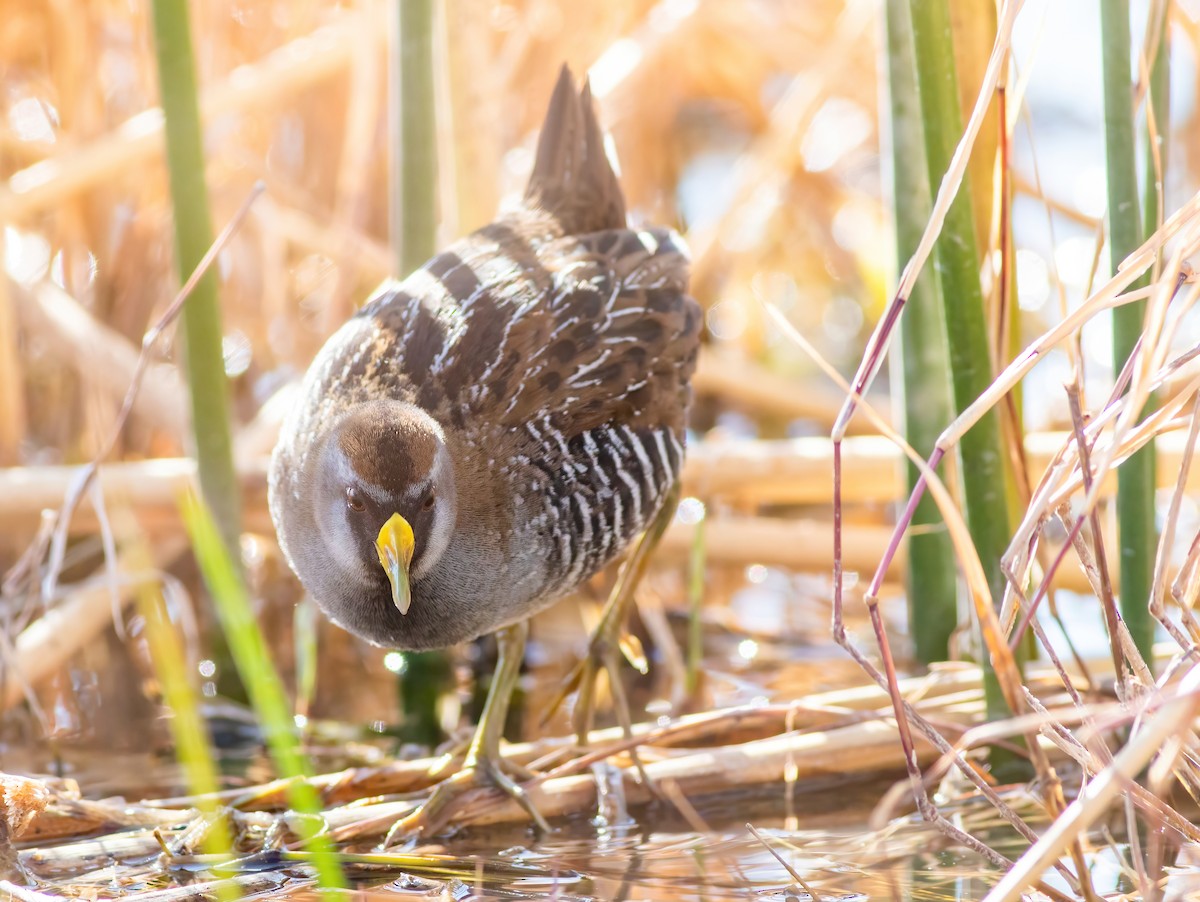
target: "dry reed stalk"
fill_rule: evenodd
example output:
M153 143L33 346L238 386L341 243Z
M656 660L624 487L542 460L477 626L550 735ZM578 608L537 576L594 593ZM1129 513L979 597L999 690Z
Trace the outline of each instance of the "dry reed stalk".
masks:
M833 423L842 400L841 395L803 384L796 380L781 376L737 351L709 345L702 353L692 382L696 393L714 395L729 403L756 413L763 413L778 418L811 420L822 426ZM850 432L863 431L858 427Z
M163 512L176 506L181 494L197 487L195 461L189 458L162 458L142 461L117 461L100 466L97 475L105 497L115 503L125 503L135 510L160 508ZM79 468L71 466L0 468L0 493L4 498L3 515L7 521L38 516L44 510L58 507L78 476ZM265 481L267 460L259 457L253 465L241 467L244 481L250 488ZM84 499L83 510L90 508L90 500Z
M814 777L872 774L900 766L892 724L877 707L888 700L872 686L815 695L766 710L753 707L716 711L680 719L667 726L637 724L638 741L649 743L663 757L646 765L656 782L675 781L686 794L698 795L771 782L788 782L792 787ZM394 762L383 768L353 770L311 778L310 784L322 791L327 803L345 803L324 812L324 819L343 841L383 833L412 802L365 804L354 800L428 787L443 759ZM71 800L58 798L32 823L30 836L41 841L95 831L107 825L127 827L176 824L194 818L196 798L171 799L118 808L108 803L83 803L90 811L89 817L70 816ZM545 803L547 813L568 815L589 808L595 796L594 777L577 773L588 768L588 762L629 751L620 729L596 731L597 752L544 775L530 787ZM45 877L76 871L98 857L135 858L154 853L160 846L149 830L23 852L23 864ZM925 711L945 722L968 724L981 712L978 669L960 668L940 675L905 681L905 692ZM255 808L286 806L287 780L218 795L213 801L231 805L252 803ZM478 825L525 820L524 809L509 810L486 792L466 813L464 823ZM572 739L565 738L507 747L507 758L529 762L551 750L572 751ZM232 815L242 828L267 829L278 820L275 814L239 810ZM629 785L636 771L628 766L621 771L628 802L649 801L647 788ZM709 745L666 751L674 741Z
M638 723L631 727L636 742L646 749L688 748L742 743L793 731L818 732L878 718L888 699L876 686L864 685L807 696L788 703L718 710L680 717L665 725ZM432 785L446 758L426 758L391 762L380 767L358 768L311 777L310 782L328 805L345 804L359 799L423 790ZM902 681L901 690L907 698L930 707L946 707L950 700L979 697L979 669L965 665L944 667L928 675ZM248 810L277 808L286 805L288 781L279 780L253 788L222 791L212 798L192 796L144 802L148 805L175 808L191 807L209 800ZM578 751L571 736L505 745L505 758L540 770L544 763ZM603 760L627 748L623 727L592 730L590 752L553 771L551 776L574 770L592 760Z
M876 774L903 766L903 756L897 743L895 726L883 721L870 721L818 733L792 735L788 734L732 746L722 746L658 761L644 761L645 772L654 783L674 782L685 796L692 797L754 786L792 781L798 783L837 776ZM337 842L355 841L386 832L399 817L413 808L413 802L387 802L374 805L355 805L327 811L325 817ZM592 774L556 778L527 786L532 801L546 817L565 816L588 810L595 804L597 788ZM466 827L528 821L528 813L516 802L487 789L466 799L457 822ZM627 804L643 804L655 798L651 790L637 778L635 766L621 768ZM922 744L917 753L923 764L936 758L933 748Z
M826 505L832 497L829 476L832 464L831 444L824 438L699 443L690 447L683 475L686 495L745 504ZM187 458L157 458L140 461L116 461L100 466L99 475L105 497L128 504L137 511L169 521L180 492L194 486L195 464ZM845 441L842 464L847 483L842 500L855 504L881 504L897 501L903 488L899 453L887 438L865 435ZM0 467L0 517L31 521L44 510L58 506L77 473L75 466ZM238 436L238 460L244 491L261 494L278 420L291 402L289 389L268 403L274 410L263 409L263 422L249 423ZM1079 490L1081 484L1062 457L1074 446L1065 433L1030 433L1025 441L1032 472L1043 471L1052 491L1039 497L1038 503L1063 502ZM1184 466L1191 453L1187 430L1176 428L1151 436L1150 429L1134 433L1137 442L1152 436L1163 464L1160 488L1174 488L1179 473L1186 472L1185 492L1200 492L1200 473ZM1108 497L1115 484L1111 474L1099 481L1101 497ZM1181 405L1189 396L1182 392L1175 400ZM1167 425L1162 419L1151 421L1150 426ZM147 384L152 399L157 392Z
M117 835L108 837L109 842L114 844L112 851L116 852L122 839L120 831L142 828L154 829L175 827L192 819L196 813L191 810L162 809L116 801L80 799L76 792L55 791L45 810L33 819L21 840L26 843L53 843L77 837L109 831ZM35 853L23 853L23 857L38 858ZM78 862L74 862L73 870L78 870ZM103 848L104 841L95 844ZM101 849L95 851L103 854Z
M804 438L789 440L702 442L690 446L684 469L685 493L702 497L721 497L748 503L799 504L824 505L831 500L832 445L827 439ZM900 455L891 441L878 435L849 438L843 443L842 462L844 480L843 501L856 504L899 500L904 489ZM1025 438L1025 452L1031 474L1044 473L1060 464L1059 452L1071 444L1068 433L1028 433ZM1165 471L1159 479L1161 489L1174 485L1174 479L1191 449L1185 429L1175 428L1153 437ZM1111 473L1102 480L1101 497L1110 497L1116 483ZM1188 491L1200 491L1200 476L1189 472L1186 484ZM1078 484L1065 481L1058 483L1060 495L1078 491Z
M706 555L713 564L729 566L774 565L809 572L828 572L834 563L828 522L819 520L717 515L707 519ZM180 526L177 504L179 493L195 487L195 466L189 459L174 459L108 464L99 469L100 484L107 499L130 506L144 527L156 532L177 533ZM59 505L78 470L71 467L0 468L0 510L12 524L33 524L41 511ZM858 526L846 549L845 566L848 571L872 572L886 548L891 529L883 526ZM251 465L241 467L247 526L252 531L270 533L271 527L265 508L265 459L259 458ZM676 522L668 530L660 547L665 558L682 561L691 551L693 525ZM1054 584L1060 588L1083 591L1089 586L1083 574L1069 567L1058 572ZM92 533L97 526L86 498L70 528L72 534ZM898 561L889 574L889 580L903 576L903 564Z
M8 880L0 880L0 892L4 893L15 902L52 902L58 902L58 897L38 892L27 887L16 884Z
M710 516L705 521L705 553L709 564L743 566L757 563L775 565L806 572L829 573L833 563L833 549L828 520L785 519L776 517ZM889 535L887 528L859 526L846 552L847 569L868 572L885 550ZM668 528L659 546L662 555L678 561L686 559L693 545L694 525L676 522Z
M734 745L682 752L672 757L645 763L646 771L655 783L674 782L685 795L693 797L760 785L787 782L799 785L820 778L879 774L902 766L894 725L885 720L871 720L811 733L787 733ZM415 807L412 801L353 803L325 810L322 817L336 843L354 842L385 834L396 821ZM596 803L596 778L590 774L558 777L527 785L532 798L542 812L550 817L567 816L588 810ZM25 864L36 872L48 865L64 869L84 855L115 854L128 858L153 853L159 847L152 833L119 836L120 845L87 840L41 853L25 852ZM457 823L464 827L526 822L529 814L512 800L486 788L467 797ZM653 800L653 792L637 779L634 766L621 767L621 785L626 804L640 804ZM278 820L276 815L264 812L235 812L234 820L240 827L267 830ZM173 809L159 809L159 816L168 822L192 814ZM934 759L933 750L926 746L918 750L923 763ZM975 712L958 711L942 715L955 720L979 711L978 703Z
M802 572L830 573L835 561L829 521L757 517L718 516L707 518L705 528L706 558L712 564L728 566L747 566L755 564L784 567ZM842 567L846 573L870 574L888 549L892 531L890 527L855 525L851 536L843 545ZM673 522L658 547L666 559L681 562L687 559L692 546L694 525ZM1062 568L1056 572L1052 583L1055 588L1078 592L1088 592L1090 585L1084 573L1074 568ZM904 579L905 565L902 559L896 559L883 581L891 585Z

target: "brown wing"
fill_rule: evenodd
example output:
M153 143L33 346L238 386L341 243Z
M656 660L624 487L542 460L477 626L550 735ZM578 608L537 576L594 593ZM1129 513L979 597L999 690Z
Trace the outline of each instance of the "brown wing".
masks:
M677 236L666 230L642 231L614 230L574 239L565 239L539 251L539 257L550 260L551 286L544 301L521 329L518 321L509 332L510 351L489 378L504 387L499 423L512 426L550 416L564 433L570 436L614 422L637 428L664 426L682 430L688 398L688 384L695 365L701 321L699 306L686 294L687 258Z

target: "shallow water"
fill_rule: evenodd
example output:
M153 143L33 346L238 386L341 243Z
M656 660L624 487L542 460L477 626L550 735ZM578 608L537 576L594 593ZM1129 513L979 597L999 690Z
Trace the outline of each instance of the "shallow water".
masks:
M802 781L788 790L782 785L688 799L671 798L603 820L589 812L555 823L555 832L541 839L525 828L476 829L437 843L391 850L440 853L458 861L455 879L432 879L391 869L349 870L363 898L426 896L457 899L722 900L730 899L807 900L810 889L820 899L979 899L999 876L980 857L950 847L935 830L911 817L894 821L881 831L871 830L872 811L900 774ZM794 699L827 689L862 683L862 673L828 638L827 606L811 600L800 621L776 622L774 634L749 621L764 611L762 592L705 629L704 685L696 706L701 709ZM28 773L51 773L76 779L86 797L166 798L187 792L161 720L145 702L140 719L130 707L129 692L98 691L78 719L93 726L90 737L56 744L13 741L3 751L3 769ZM344 635L332 630L326 650L337 666L322 668L322 680L347 703L343 721L308 720L314 772L381 763L410 748L374 730L362 712L395 712L394 702L378 697L392 685L375 649L360 658ZM540 621L523 681L525 716L512 724L511 736L567 735L570 726L562 713L545 729L539 717L578 653L582 634L574 611L567 606ZM243 708L213 699L207 712L226 786L248 786L269 780L273 774L252 716ZM636 710L664 711L679 679L660 655L647 680L632 676L629 685ZM1022 850L1007 831L995 828L991 810L978 803L964 805L962 813L975 833L1015 858ZM59 879L50 890L93 890L107 878L95 874ZM1111 867L1097 882L1106 889L1121 889L1120 873ZM289 898L316 898L302 884L285 892ZM152 862L143 862L128 892L145 879ZM361 845L347 851L373 852L374 846ZM775 855L746 825L753 824Z
M568 900L635 900L668 899L689 902L743 899L808 900L809 894L746 826L748 820L813 893L823 899L973 899L982 897L998 875L975 856L954 851L935 852L942 844L936 834L916 821L895 826L883 834L871 834L865 820L888 783L869 781L799 796L792 818L784 816L778 794L742 794L699 800L692 818L704 822L693 830L682 816L660 804L638 813L638 821L601 829L581 817L560 826L554 835L536 841L528 831L479 832L422 849L452 854L474 863L479 875L441 884L405 876L361 883L368 899L447 891L455 900L549 898ZM489 877L490 864L527 867L528 875ZM313 897L303 892L293 898Z

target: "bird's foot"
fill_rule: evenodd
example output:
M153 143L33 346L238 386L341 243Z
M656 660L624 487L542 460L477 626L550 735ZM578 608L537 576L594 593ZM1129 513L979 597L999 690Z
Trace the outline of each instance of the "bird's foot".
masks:
M552 829L530 798L526 790L513 778L528 780L534 776L527 770L514 762L482 755L436 786L429 798L419 809L397 822L389 832L384 847L403 836L430 837L446 828L467 799L476 797L484 792L498 790L513 799L524 809L539 832L548 833Z
M648 664L640 643L625 627L628 611L636 589L646 571L649 560L672 518L681 492L677 481L668 491L666 499L649 528L639 537L622 569L598 624L591 637L586 655L571 673L562 689L551 703L543 723L557 710L571 693L578 691L579 696L571 717L578 743L586 748L596 705L597 681L601 672L607 676L614 708L625 737L632 740L632 719L620 676L621 656L642 674L648 673ZM631 751L641 777L650 786L649 780L635 752Z
M570 716L579 747L586 747L594 719L601 674L606 678L619 722L627 735L631 734L632 719L621 679L621 660L625 660L644 675L649 669L639 642L633 634L623 633L623 626L616 617L603 619L590 639L587 652L571 672L549 707L543 722L551 716L571 694L578 692L578 698Z
M642 674L648 673L648 666L640 645L635 636L624 632L620 619L613 617L602 621L590 640L587 653L575 667L551 704L543 721L551 716L570 694L578 691L578 698L571 717L578 749L587 749L596 705L597 688L602 673L606 677L612 697L612 704L625 737L632 741L633 735L631 713L621 680L621 661L625 660ZM646 771L639 755L636 745L629 745L628 753L643 785L655 791L654 783Z

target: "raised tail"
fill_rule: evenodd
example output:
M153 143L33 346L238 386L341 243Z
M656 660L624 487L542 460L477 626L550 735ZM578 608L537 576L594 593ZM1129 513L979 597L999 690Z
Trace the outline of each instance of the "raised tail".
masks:
M564 65L558 78L540 134L535 162L525 195L526 206L549 213L560 225L564 234L583 234L626 226L625 202L615 173L605 151L603 134L598 121L589 85L586 81L577 93L570 69Z

